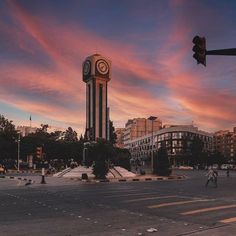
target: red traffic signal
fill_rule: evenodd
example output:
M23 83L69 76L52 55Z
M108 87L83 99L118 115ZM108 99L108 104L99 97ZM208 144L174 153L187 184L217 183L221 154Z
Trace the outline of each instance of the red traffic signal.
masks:
M42 159L42 147L37 147L36 150L36 156L38 159Z
M194 52L193 56L197 61L198 64L204 64L202 65L206 66L206 42L205 37L203 37L195 36L192 41L194 44L193 48L192 49L195 53Z

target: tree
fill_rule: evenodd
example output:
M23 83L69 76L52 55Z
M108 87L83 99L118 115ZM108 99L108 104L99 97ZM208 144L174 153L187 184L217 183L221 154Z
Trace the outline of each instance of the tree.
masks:
M41 124L41 126L40 124L41 128L37 128L36 133L41 133L39 132L46 133L47 133L47 131L49 127L49 125L47 124Z
M172 173L171 172L170 164L166 147L162 144L155 155L154 162L154 174L160 175L163 176L168 176Z
M112 163L115 165L120 166L128 170L132 169L131 168L130 163L131 155L128 149L116 148L118 147L114 148L114 155L112 159Z
M203 153L204 142L198 137L196 135L192 141L192 144L190 146L190 154L191 152L190 159L190 164L193 165L199 164L201 162L200 159Z
M69 142L74 142L78 141L77 133L70 127L67 127L69 128L65 131L64 140L64 141Z
M178 164L183 165L184 165L189 162L189 161L191 158L191 149L190 151L191 147L189 146L189 142L190 143L188 138L185 136L184 138L183 136L182 143L182 149L179 154L179 157Z
M79 141L84 142L85 139L84 138L82 134L81 133L79 140Z
M107 161L99 159L100 160L96 160L94 163L93 168L93 174L94 174L96 179L106 179L106 176L109 170L109 169Z
M0 115L0 158L1 160L6 159L15 159L17 155L17 145L18 135L14 125L13 126L12 121L10 121L7 119L2 115Z
M93 174L94 174L96 178L105 178L107 174L109 169L108 164L111 161L114 154L114 149L112 145L110 143L103 139L98 139L96 143L92 143L92 144L88 146L88 153L87 164L89 164L93 163Z
M111 144L112 142L113 146L116 142L117 138L116 132L115 134L115 129L113 125L113 123L110 119L109 122L109 134L110 140L109 140Z
M221 166L223 164L227 163L227 158L219 152L217 151L214 152L210 154L208 159L207 161L207 165L219 164L217 165Z
M61 140L63 136L63 132L58 130L57 131L51 132L50 135L50 139L56 141L57 141Z
M12 121L10 121L7 119L2 115L0 115L0 134L3 138L4 137L10 141L11 139L11 141L15 141L16 140L18 135L17 136L17 132L15 128L15 125L12 124Z
M48 131L49 126L46 124L41 124L41 127L36 130L36 132L20 138L20 158L24 161L26 161L28 155L34 155L34 163L39 163L43 161L40 159L36 159L36 151L37 147L42 147L43 153L43 159L49 161L55 159L61 159L63 163L68 162L72 157L75 161L82 162L83 145L84 141L82 138L79 142L77 138L77 134L70 126L65 132L61 131L57 131L50 133ZM17 147L18 135L14 125L13 126L12 121L7 120L4 116L0 115L0 162L10 163L10 159L12 159L16 159L17 155ZM11 162L13 163L16 161L14 160ZM11 169L13 166L11 164ZM63 139L65 136L65 140Z

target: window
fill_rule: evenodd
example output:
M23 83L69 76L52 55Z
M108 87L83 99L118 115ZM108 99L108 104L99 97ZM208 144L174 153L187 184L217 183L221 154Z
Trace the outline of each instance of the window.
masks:
M172 146L175 147L179 146L178 145L177 140L173 140L172 142Z
M179 138L178 137L178 133L177 132L173 132L172 134L172 138L175 139Z
M169 133L165 133L164 136L165 140L168 139L172 138L171 137L171 134Z

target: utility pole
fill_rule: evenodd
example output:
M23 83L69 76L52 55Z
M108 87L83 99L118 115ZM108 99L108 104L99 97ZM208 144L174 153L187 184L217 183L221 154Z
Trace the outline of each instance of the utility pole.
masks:
M20 153L20 131L18 134L18 149L17 162L17 170L19 173L19 167Z
M151 116L147 119L152 121L152 139L151 154L151 172L154 173L154 168L153 164L154 166L154 162L153 157L154 159L153 154L153 150L154 152L153 147L154 142L153 127L153 122L158 118L154 116Z

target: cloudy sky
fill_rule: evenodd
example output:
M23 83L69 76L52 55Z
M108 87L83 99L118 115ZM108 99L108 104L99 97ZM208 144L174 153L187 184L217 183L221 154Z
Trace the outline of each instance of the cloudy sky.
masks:
M123 127L128 119L138 117L158 116L164 123L179 124L190 124L194 122L201 130L214 131L221 129L232 129L236 124L236 57L224 56L207 56L207 67L197 65L192 56L192 39L196 34L207 37L207 49L236 48L236 1L204 0L69 0L16 0L1 0L0 8L0 114L13 121L15 125L29 125L29 117L32 116L32 125L37 126L42 123L65 130L69 125L80 133L84 133L85 123L85 85L82 81L82 62L88 56L94 53L99 53L112 60L112 79L109 83L109 92L108 96L112 119L116 127Z

